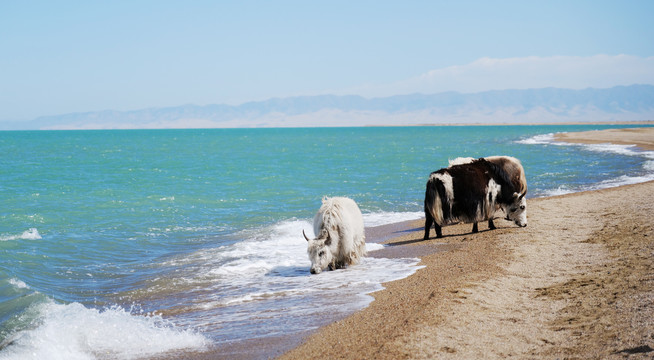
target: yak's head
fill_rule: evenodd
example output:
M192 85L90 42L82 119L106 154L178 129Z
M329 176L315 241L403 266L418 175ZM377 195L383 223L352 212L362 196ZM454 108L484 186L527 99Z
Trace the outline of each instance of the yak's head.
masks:
M329 247L331 244L331 239L328 232L323 229L316 239L309 239L303 231L303 234L308 243L308 250L307 250L311 263L310 274L318 274L331 265L333 260L333 255Z
M515 222L515 224L521 227L527 227L527 219L526 198L525 200L526 191L521 194L517 193L517 192L513 194L512 202L508 204L502 205L503 209L506 214L506 218L507 220Z

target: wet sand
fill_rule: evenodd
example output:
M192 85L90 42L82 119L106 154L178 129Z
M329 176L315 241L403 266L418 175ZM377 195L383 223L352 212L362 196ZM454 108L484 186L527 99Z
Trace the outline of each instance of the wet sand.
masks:
M444 227L443 238L423 240L423 221L405 223L391 231L395 236L384 241L394 252L417 255L425 267L408 278L385 284L386 289L372 294L375 299L367 308L321 329L305 339L301 345L282 355L282 359L330 358L359 359L508 358L624 358L649 359L654 357L654 220L654 181L616 188L528 200L529 227L521 228L503 220L496 221L497 230L490 231L481 223L479 234L470 234L472 225L466 224ZM565 140L574 142L591 141L637 144L644 148L654 145L654 129L634 131L604 131L570 134ZM433 251L447 245L449 251Z

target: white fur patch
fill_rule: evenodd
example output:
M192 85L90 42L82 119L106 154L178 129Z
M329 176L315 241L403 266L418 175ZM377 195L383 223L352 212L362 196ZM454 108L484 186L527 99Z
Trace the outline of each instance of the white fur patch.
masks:
M457 165L467 164L473 162L475 159L471 157L459 157L452 160L449 160L449 167L451 167Z
M500 207L497 204L497 198L501 190L501 186L492 179L490 179L486 191L486 195L484 200L485 214L486 219L482 219L480 220L492 219L496 210Z
M444 173L445 174L440 174L436 173L438 174L432 174L431 177L433 179L437 179L441 181L443 183L445 190L448 202L451 204L454 198L453 187L453 180L450 174Z
M454 198L453 187L453 180L450 174L444 173L445 174L437 173L430 175L430 180L434 180L436 179L442 182L445 190L446 200L450 207L450 214ZM432 204L432 216L437 224L444 225L446 219L444 219L442 207L442 201L437 191L434 200L434 204Z

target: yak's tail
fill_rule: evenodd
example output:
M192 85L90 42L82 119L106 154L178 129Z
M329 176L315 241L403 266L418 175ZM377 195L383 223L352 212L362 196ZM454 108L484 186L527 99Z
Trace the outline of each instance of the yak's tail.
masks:
M444 212L448 212L448 207L443 207L443 199L447 199L443 182L437 177L431 176L426 186L424 205L425 215L427 217L431 217L436 224L443 225L448 215Z

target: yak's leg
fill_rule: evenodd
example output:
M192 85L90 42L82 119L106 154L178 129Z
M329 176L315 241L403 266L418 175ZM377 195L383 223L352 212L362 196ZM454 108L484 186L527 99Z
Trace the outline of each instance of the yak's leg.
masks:
M435 231L436 229L437 238L441 238L443 237L442 233L442 229L441 226L436 223L434 223Z
M425 220L425 229L424 240L428 240L429 238L429 234L431 226L434 224L434 220L431 215L427 212L426 211Z
M493 219L489 219L488 224L490 230L495 230L496 228L496 226L494 224Z
M476 222L474 222L472 230L472 233L478 233L478 223Z

